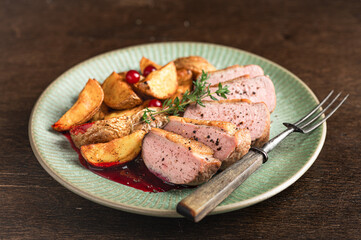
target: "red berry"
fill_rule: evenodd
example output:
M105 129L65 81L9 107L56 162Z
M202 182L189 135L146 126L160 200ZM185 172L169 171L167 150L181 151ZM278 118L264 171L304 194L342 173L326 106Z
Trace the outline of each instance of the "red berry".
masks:
M126 81L130 84L134 84L138 82L140 78L140 74L137 71L133 70L129 70L126 75Z
M160 100L156 99L152 99L152 101L151 99L148 106L151 107L162 107L162 102Z
M148 65L143 71L143 76L145 77L151 73L152 72L157 70L154 66L150 65Z

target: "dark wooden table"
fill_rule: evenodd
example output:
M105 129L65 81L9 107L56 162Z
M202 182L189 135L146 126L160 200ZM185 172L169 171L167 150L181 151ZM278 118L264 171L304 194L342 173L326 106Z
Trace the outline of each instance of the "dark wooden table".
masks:
M0 152L0 239L20 239L89 238L102 239L123 238L128 239L169 238L253 239L257 238L274 239L360 239L361 223L361 120L361 1L355 1L213 1L157 1L153 0L95 1L67 1L47 0L25 1L0 0L0 7ZM198 224L182 219L171 219L142 216L115 210L94 203L78 196L60 185L42 169L32 152L28 138L28 122L31 110L42 91L58 76L72 66L88 58L107 51L137 44L165 41L196 41L216 43L243 49L265 57L285 67L297 75L321 98L333 89L350 93L351 97L335 116L328 121L327 139L322 151L314 165L293 185L272 198L248 208L221 215L208 217Z

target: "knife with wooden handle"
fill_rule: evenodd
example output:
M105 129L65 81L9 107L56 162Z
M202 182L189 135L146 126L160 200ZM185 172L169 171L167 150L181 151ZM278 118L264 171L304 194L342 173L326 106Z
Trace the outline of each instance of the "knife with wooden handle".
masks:
M264 159L264 155L257 151L251 149L242 159L234 164L233 165L217 175L208 182L199 187L193 192L177 204L177 212L195 222L198 222L202 219L227 197L255 171L262 165Z

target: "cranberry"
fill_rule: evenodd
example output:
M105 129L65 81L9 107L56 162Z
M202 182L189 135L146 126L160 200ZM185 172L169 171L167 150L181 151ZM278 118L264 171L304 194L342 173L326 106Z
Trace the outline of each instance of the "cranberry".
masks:
M150 65L148 65L143 71L143 76L146 77L147 76L152 72L157 70L154 66Z
M150 99L149 106L150 107L162 107L162 102L160 100L156 99L152 99L151 101Z
M129 70L126 75L126 81L130 84L134 84L138 82L140 78L140 74L137 71L133 70Z

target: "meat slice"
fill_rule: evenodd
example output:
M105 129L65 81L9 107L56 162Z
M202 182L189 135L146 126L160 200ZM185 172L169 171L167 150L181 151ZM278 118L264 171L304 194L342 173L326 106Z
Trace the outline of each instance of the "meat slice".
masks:
M169 116L169 123L164 128L164 130L170 131L178 134L184 137L193 139L202 143L211 148L214 152L214 157L220 160L222 163L221 169L224 169L238 160L248 152L251 144L251 139L249 131L245 129L238 130L235 124L227 122L217 121L199 120L174 116Z
M131 121L129 117L125 116L120 117L87 123L76 126L70 129L70 134L73 141L75 145L79 148L84 145L92 144L97 143L103 143L111 141L111 140L125 136L131 133L132 127Z
M203 120L212 120L230 122L234 124L241 129L244 128L249 130L251 135L252 145L257 147L261 146L268 141L270 129L270 114L267 106L263 103L253 103L246 99L238 100L233 100L207 101L204 101L205 107L197 105L191 105L185 110L184 117Z
M206 81L212 85L213 85L234 79L238 77L239 77L247 75L252 78L258 76L260 76L264 75L263 69L259 66L257 65L248 65L242 66L238 65L234 65L221 70L213 71L214 72L209 72L209 79Z
M254 103L259 102L264 102L267 106L270 112L274 111L276 104L276 96L275 89L273 83L269 77L265 76L258 76L253 78L247 77L249 76L244 76L228 81L222 83L223 86L228 86L229 91L231 92L227 95L227 99L248 99ZM210 88L211 92L215 92L218 88L216 84ZM208 97L204 100L213 100ZM221 98L215 95L216 98L221 99Z
M157 128L153 128L143 140L142 153L142 157L147 168L158 177L163 180L174 184L197 185L207 181L217 172L221 165L221 161L213 157L213 150L199 142L185 138L177 134L173 133Z

